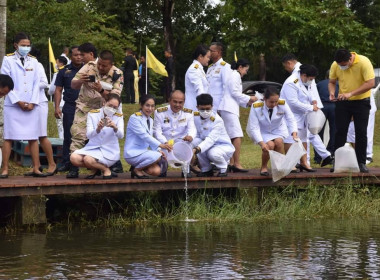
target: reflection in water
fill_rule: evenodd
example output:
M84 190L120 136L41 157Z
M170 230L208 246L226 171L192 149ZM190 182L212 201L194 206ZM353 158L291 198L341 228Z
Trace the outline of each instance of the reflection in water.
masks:
M47 233L9 234L0 235L0 279L7 279L230 279L301 279L380 278L379 258L380 222L376 220L335 220L285 222L281 223L224 224L182 223L174 225L165 225L127 228L122 231L104 231L98 232L86 231L70 232L56 231Z

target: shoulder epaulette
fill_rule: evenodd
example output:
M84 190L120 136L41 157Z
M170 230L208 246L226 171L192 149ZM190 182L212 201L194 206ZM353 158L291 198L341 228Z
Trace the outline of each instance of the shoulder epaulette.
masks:
M213 63L209 65L208 68L214 65Z
M113 115L120 117L124 116L122 115L124 114L118 113L117 112Z
M195 63L194 68L198 69L200 67L198 66L200 65L196 64Z
M259 108L264 106L264 103L262 102L257 102L253 104L254 109L255 108Z
M16 53L12 52L14 53L10 53L5 56L12 56Z
M295 78L294 83L297 83L298 81L298 79L296 79Z
M220 64L223 66L227 65L226 64L225 60L224 62L223 60Z
M194 111L192 110L187 108L184 108L181 110L188 113L192 113Z
M61 66L61 68L60 66L58 70L61 70L65 68L65 66Z
M157 112L162 113L160 112L164 112L168 110L168 107L160 107L162 108L158 108L157 111Z
M211 116L210 119L213 123L215 121L215 117Z
M194 116L200 116L200 112L196 111L194 112Z
M285 105L285 100L281 99L283 100L278 100L278 105Z
M35 56L31 55L28 53L28 56L33 58L37 58Z
M142 116L142 113L140 112L136 112L135 115L138 116Z
M94 109L90 110L90 113L99 113L100 111L100 109Z

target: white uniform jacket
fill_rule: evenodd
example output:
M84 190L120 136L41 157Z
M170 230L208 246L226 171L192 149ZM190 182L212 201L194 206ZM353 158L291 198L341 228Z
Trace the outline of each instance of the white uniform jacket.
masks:
M99 122L105 117L103 112L103 108L95 110L91 110L87 116L87 131L86 135L89 141L83 149L88 151L99 148L105 158L112 161L120 159L120 148L118 139L122 139L124 136L124 124L123 115L119 113L115 113L112 117L112 120L118 128L116 133L113 128L109 127L104 127L98 134L96 130Z
M300 78L299 72L291 75L285 82L282 87L280 95L282 99L285 99L290 108L293 113L297 123L298 129L304 129L306 126L306 117L308 113L313 111L313 107L312 102L314 99L312 93L311 86L307 88L304 86Z
M238 116L240 115L240 111L239 106L246 108L250 98L248 95L242 93L242 83L241 76L237 70L233 70L227 83L223 97L218 109L218 110L225 111L229 112Z
M166 143L171 139L178 140L176 139L181 139L188 135L194 139L196 135L196 130L192 110L185 108L178 112L179 113L174 113L171 109L170 105L162 107L155 110L154 117L154 122L153 129L155 138L162 143Z
M33 57L29 55L25 56L24 65L22 65L18 52L15 52L4 57L1 69L1 73L8 75L13 79L14 85L14 89L5 97L4 106L18 106L16 103L20 101L31 103L36 105L39 103L40 85L40 81L39 68L38 61Z
M185 107L195 111L197 106L196 97L203 93L208 93L208 82L206 78L206 75L202 66L198 60L194 60L188 69L185 76L185 92L186 98L185 103Z
M213 113L211 117L207 119L202 119L199 114L199 112L194 112L194 121L197 131L197 135L194 142L199 143L201 140L201 143L197 145L201 150L201 153L207 152L211 148L215 146L219 146L227 152L234 152L234 148L224 126L224 123L221 117L217 114Z
M222 100L226 87L228 79L230 79L231 73L232 72L230 64L226 63L221 57L216 63L211 64L208 68L206 76L209 84L209 88L208 92L213 98L213 110L215 111L219 110L219 105Z
M38 63L39 67L38 72L39 70L40 80L40 90L39 99L39 103L43 102L47 102L48 100L45 93L45 89L49 87L49 86L47 78L44 67L43 66L39 61Z
M124 158L129 158L137 156L147 151L150 146L151 150L158 151L160 150L159 145L161 144L158 140L153 137L153 121L151 117L146 117L142 112L137 112L130 116L127 126L127 130L125 143L124 148ZM147 121L148 119L151 127L148 129Z
M247 133L254 142L258 143L262 141L267 142L272 139L277 138L281 135L284 139L293 133L293 132L297 132L297 124L293 114L290 109L285 100L280 99L278 105L273 108L272 116L270 120L268 108L263 101L257 101L252 105L247 126Z

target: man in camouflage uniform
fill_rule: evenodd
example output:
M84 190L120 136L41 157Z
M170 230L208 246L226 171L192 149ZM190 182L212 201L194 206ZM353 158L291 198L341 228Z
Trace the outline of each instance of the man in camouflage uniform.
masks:
M70 147L71 153L84 147L87 141L86 133L87 113L91 110L96 109L100 109L108 98L109 93L114 93L120 96L123 84L123 76L122 71L114 66L114 58L112 52L106 50L101 52L97 62L91 61L84 65L72 80L71 85L72 89L80 89L79 97L76 102L76 110L73 124L71 128L72 142ZM69 173L67 177L70 178L74 178L78 177L78 174L74 175ZM95 82L91 82L93 76L95 76Z

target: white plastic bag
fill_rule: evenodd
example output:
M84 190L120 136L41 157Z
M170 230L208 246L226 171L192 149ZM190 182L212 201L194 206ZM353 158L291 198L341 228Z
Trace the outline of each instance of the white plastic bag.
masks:
M269 152L271 164L271 170L273 182L275 182L288 175L296 165L300 159L306 152L303 146L301 141L297 141L297 142L292 144L288 151L286 155L284 155L275 151L270 150Z
M360 172L354 148L348 143L347 143L342 147L338 148L335 152L335 156L334 173L355 172Z
M319 110L308 113L307 118L307 126L309 131L314 135L318 134L321 130L326 120L326 118L323 112L319 109Z
M180 142L176 142L173 146L173 151L169 152L165 150L165 152L167 159L169 165L174 168L180 168L184 165L185 165L189 164L192 158L193 154L193 152L191 146L187 143L183 141L178 141Z

